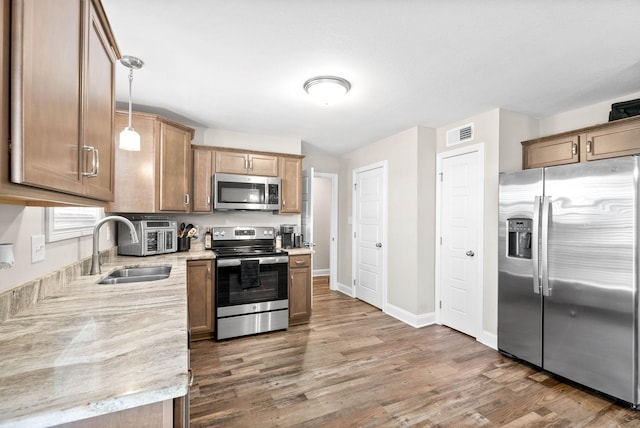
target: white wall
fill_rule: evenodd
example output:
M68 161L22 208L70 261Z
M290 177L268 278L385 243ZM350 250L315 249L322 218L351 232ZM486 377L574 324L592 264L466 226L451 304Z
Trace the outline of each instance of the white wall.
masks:
M204 132L203 145L216 146L268 152L295 154L301 154L301 141L299 138L262 135L245 133L218 129L206 129Z
M323 177L313 177L313 240L315 244L313 258L313 270L326 270L327 274L330 267L330 248L331 226L331 179Z
M419 168L435 169L428 156L420 156L419 146L432 144L429 139L432 134L423 131L422 127L414 127L358 149L341 157L339 193L339 254L338 281L347 287L351 287L352 239L352 228L347 219L352 216L352 173L354 169L385 160L388 162L388 185L389 189L388 208L388 242L382 244L388 247L388 303L412 314L419 314L419 308L428 307L434 303L418 301L429 297L417 290L424 285L419 283L418 239L419 223L418 213L419 199ZM423 165L418 163L426 158L427 164Z
M630 94L608 100L548 117L540 119L540 136L545 136L567 131L578 129L608 122L609 112L613 103L640 98L640 92L636 92Z
M8 205L0 205L0 243L13 243L16 263L12 269L0 270L0 292L10 289L90 256L92 252L92 237L89 236L45 244L45 260L37 263L31 263L31 235L45 235L45 209L38 207L28 207ZM100 239L100 250L105 250L115 245L114 236L115 227L111 224L106 224L101 228Z

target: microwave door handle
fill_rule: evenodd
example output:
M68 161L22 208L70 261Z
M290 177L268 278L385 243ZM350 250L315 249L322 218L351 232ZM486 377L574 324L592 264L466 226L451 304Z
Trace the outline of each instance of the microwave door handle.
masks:
M540 294L540 274L539 251L539 228L540 220L541 200L541 196L535 196L534 200L532 228L531 246L532 262L533 290L535 294ZM508 233L507 238L508 240Z

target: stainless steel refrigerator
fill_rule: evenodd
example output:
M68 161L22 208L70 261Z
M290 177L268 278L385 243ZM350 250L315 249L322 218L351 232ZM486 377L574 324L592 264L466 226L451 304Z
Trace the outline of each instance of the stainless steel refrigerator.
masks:
M639 171L638 156L625 157L502 174L500 178L498 320L498 347L500 351L529 362L548 371L635 405L639 403L638 382L638 268L640 261L638 250L638 179Z

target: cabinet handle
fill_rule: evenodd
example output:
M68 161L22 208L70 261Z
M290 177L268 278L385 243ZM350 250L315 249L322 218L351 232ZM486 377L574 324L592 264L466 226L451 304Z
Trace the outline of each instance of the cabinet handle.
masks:
M185 205L188 205L190 202L189 194L187 194L189 193L185 194Z
M252 172L253 168L253 162L251 159L249 162L249 168Z
M303 264L306 262L298 260L295 262L295 263L299 265L299 264Z
M573 143L572 146L572 156L575 156L577 153L577 143Z
M84 145L82 150L92 152L92 168L90 172L82 172L82 176L91 177L97 177L99 170L99 151L95 147L91 146Z
M194 380L194 375L192 369L188 369L188 386L191 387L192 387Z
M592 151L592 141L590 140L588 140L586 146L586 151L587 153L591 153Z
M248 159L244 159L244 167L247 171L249 168L249 163Z
M284 208L286 205L286 201L284 200L282 200L282 207Z
M209 196L207 196L207 205L210 205L211 203L211 197Z

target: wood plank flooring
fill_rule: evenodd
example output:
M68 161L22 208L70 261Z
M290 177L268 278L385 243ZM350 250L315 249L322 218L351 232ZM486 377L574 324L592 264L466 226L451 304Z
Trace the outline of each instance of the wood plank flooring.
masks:
M311 322L288 330L219 342L203 341L192 344L191 355L195 381L191 390L191 423L193 427L403 427L407 426L434 427L502 426L511 427L640 427L640 412L623 407L606 398L563 382L548 374L512 360L456 331L437 325L416 329L396 320L370 305L328 289L327 281L314 281L314 307Z

